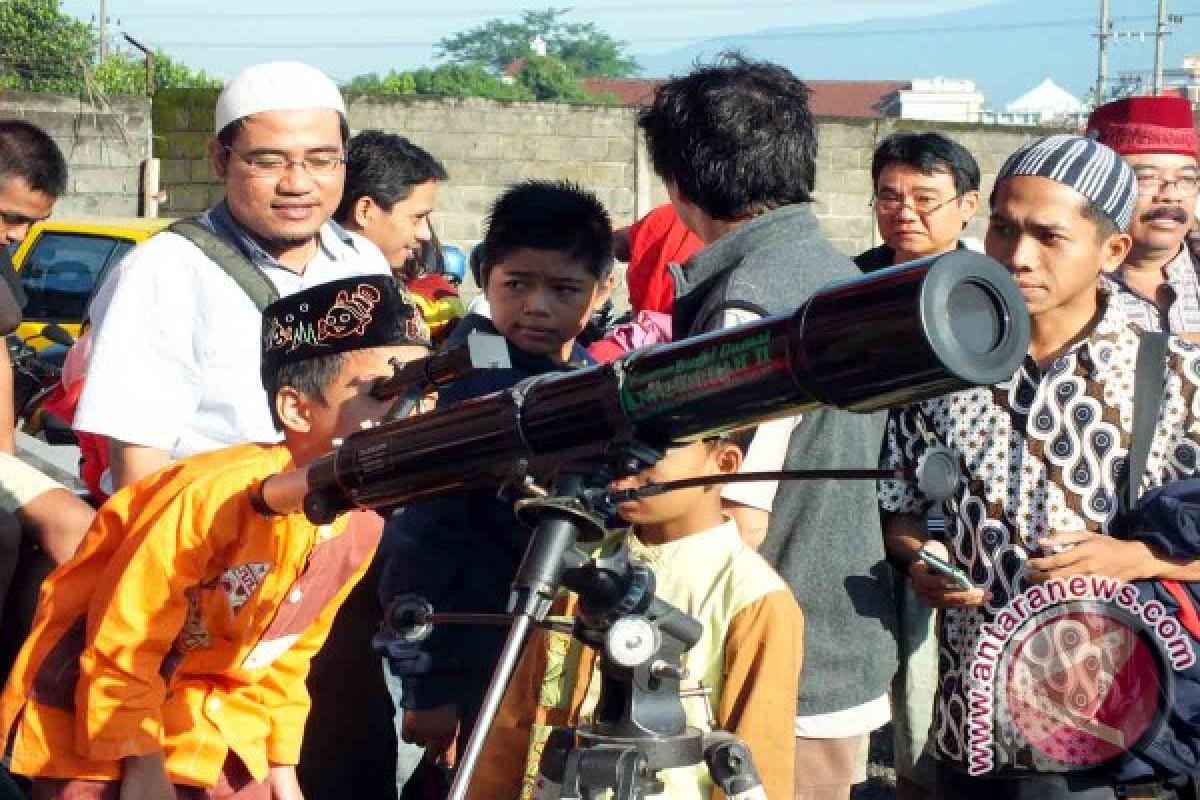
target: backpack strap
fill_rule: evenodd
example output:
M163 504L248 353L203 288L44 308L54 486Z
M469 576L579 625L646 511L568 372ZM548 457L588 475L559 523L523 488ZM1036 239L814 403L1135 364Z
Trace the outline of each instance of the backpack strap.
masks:
M232 245L201 224L194 218L176 220L166 229L192 242L207 257L221 268L249 297L260 312L280 297L278 290L266 275Z
M1148 333L1141 334L1135 366L1134 397L1131 441L1127 460L1126 489L1123 499L1127 512L1137 504L1141 479L1144 474L1165 389L1165 372L1167 361L1169 334Z

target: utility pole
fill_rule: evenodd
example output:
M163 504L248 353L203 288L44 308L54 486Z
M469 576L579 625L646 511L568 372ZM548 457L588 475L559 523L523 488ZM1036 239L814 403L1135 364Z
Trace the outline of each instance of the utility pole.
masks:
M99 61L103 62L107 55L108 50L107 39L107 0L100 0L99 5Z
M1098 70L1095 91L1094 105L1098 107L1106 101L1108 76L1108 40L1112 36L1110 18L1110 0L1101 0L1101 13L1099 30L1097 34L1098 42Z
M1166 0L1158 0L1158 17L1155 35L1156 37L1153 85L1153 95L1158 96L1162 94L1163 82L1163 66L1165 38L1167 34L1167 23Z

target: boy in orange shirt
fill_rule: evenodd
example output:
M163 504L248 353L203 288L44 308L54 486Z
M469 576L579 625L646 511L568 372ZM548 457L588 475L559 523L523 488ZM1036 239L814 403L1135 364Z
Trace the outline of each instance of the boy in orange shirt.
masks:
M340 603L366 570L378 541L381 526L377 517L347 514L330 525L314 526L302 513L276 514L262 497L261 484L268 476L309 463L329 450L333 441L384 415L387 403L370 396L374 378L392 374L391 360L408 361L428 354L428 332L413 308L401 300L388 276L369 276L331 282L283 298L264 310L262 376L284 444L237 446L181 460L118 493L102 508L76 556L48 579L33 629L0 700L0 741L7 744L12 772L32 777L35 798L249 798L300 799L295 773L309 703L305 682L310 660L323 643Z

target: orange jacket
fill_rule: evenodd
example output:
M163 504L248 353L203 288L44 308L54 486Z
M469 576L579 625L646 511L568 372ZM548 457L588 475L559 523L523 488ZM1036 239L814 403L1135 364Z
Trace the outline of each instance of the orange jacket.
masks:
M379 539L381 524L375 515L344 516L331 526L314 526L301 514L264 518L250 506L247 490L292 463L284 446L243 445L184 459L116 494L99 512L76 557L52 574L43 590L34 626L0 700L0 742L12 735L12 771L30 776L111 780L120 777L120 758L164 750L169 775L175 783L212 787L231 749L257 780L265 779L269 764L296 764L309 705L305 681L311 659L327 635L338 606L365 571Z

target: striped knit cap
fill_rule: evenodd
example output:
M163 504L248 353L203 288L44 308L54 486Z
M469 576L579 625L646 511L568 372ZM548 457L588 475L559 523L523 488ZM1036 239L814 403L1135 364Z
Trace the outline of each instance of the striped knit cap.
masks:
M1137 188L1136 178L1131 169L1115 151L1093 140L1076 135L1059 134L1047 137L1023 146L1009 157L997 175L996 184L1009 177L1032 176L1048 178L1076 190L1090 201L1123 232L1128 232L1135 207Z

